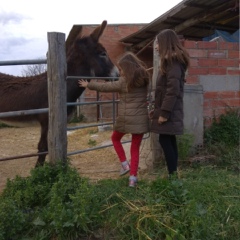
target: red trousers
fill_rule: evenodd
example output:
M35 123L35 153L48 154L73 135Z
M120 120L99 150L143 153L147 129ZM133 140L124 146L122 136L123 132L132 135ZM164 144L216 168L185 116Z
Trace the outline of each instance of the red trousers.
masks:
M131 157L130 162L130 175L137 176L139 162L140 148L141 142L144 134L132 134L132 138L130 152ZM122 133L114 130L111 137L114 148L118 156L120 161L123 162L126 160L127 160L125 152L121 142L122 137L127 133Z

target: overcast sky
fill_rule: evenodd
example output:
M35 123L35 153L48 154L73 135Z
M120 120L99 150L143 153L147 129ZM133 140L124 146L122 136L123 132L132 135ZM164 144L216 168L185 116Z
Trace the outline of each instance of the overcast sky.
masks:
M109 24L146 23L150 23L170 9L181 2L181 0L158 1L154 0L143 1L135 0L123 0L119 1L111 0L70 0L66 1L52 0L44 0L40 1L32 0L3 0L0 5L0 61L13 60L24 60L45 58L47 50L47 32L58 32L65 33L67 38L69 32L74 24L100 24L103 20L107 20ZM0 72L16 75L20 75L24 66L0 66Z

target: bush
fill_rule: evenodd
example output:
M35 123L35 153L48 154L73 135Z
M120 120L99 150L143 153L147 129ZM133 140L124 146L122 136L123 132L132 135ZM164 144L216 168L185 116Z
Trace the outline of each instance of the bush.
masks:
M0 122L0 128L9 128L12 127L4 123Z
M220 115L219 119L214 118L212 125L207 129L205 130L204 135L205 142L207 145L219 143L223 143L228 146L235 146L239 145L240 135L240 114L239 110L235 110L231 109L224 114Z
M29 236L29 239L50 239L50 236L58 236L58 239L72 239L93 231L99 225L99 204L95 200L94 186L90 185L87 179L81 178L76 170L68 165L63 166L60 163L56 166L52 166L46 163L43 167L33 169L30 176L26 178L22 178L18 176L12 181L8 180L7 186L4 190L0 200L0 240L13 239L23 239L23 236Z
M76 110L75 110L70 120L70 123L75 123L86 122L87 119L86 118L81 112L78 117L77 112Z
M34 169L29 177L25 178L18 177L8 183L6 188L0 198L0 240L21 240L25 239L32 240L47 240L51 239L60 240L101 239L120 239L124 240L147 239L156 240L160 239L179 240L190 240L200 239L217 240L222 239L227 240L240 239L240 220L239 197L240 179L238 175L224 169L220 170L213 167L203 167L196 169L189 169L184 172L181 179L169 180L158 177L153 181L139 180L138 187L133 189L128 187L128 178L123 177L115 180L110 179L102 180L95 184L91 184L87 179L80 177L74 168L59 165L55 167L46 164L44 167Z

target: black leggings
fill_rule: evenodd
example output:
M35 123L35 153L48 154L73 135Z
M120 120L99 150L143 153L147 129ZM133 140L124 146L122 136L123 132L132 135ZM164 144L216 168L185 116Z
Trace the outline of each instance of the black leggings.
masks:
M163 150L165 157L169 174L171 174L176 171L177 171L178 159L178 150L177 146L176 137L175 135L171 135L159 134L159 142Z

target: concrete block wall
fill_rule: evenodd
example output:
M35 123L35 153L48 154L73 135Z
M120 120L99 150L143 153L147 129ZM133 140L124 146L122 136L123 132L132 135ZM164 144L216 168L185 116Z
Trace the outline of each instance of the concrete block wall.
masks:
M207 127L211 125L213 118L225 113L228 108L240 108L240 89L239 48L239 43L222 42L188 41L184 41L183 44L187 48L191 58L191 64L186 77L187 83L192 84L200 84L203 88L203 109L204 127Z

